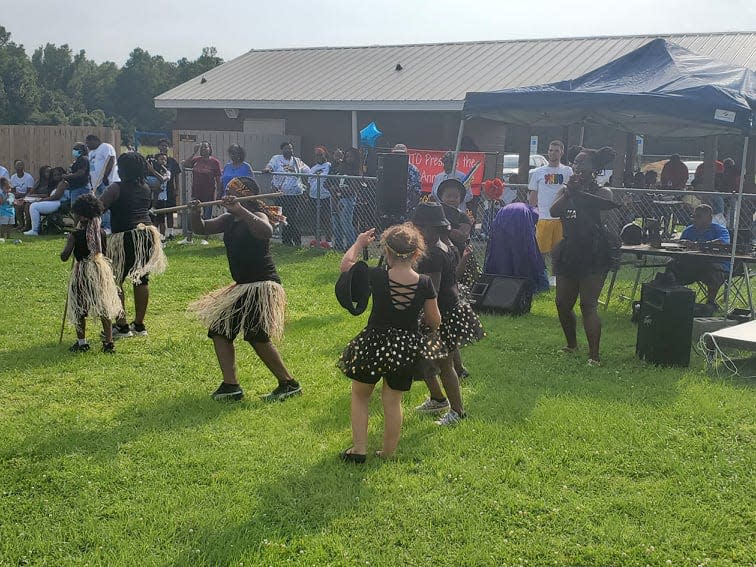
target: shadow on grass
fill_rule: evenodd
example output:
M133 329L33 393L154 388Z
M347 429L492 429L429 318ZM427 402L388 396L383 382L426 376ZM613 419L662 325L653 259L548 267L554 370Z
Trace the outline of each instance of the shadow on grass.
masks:
M576 355L561 355L556 353L565 341L556 317L532 313L520 318L484 317L484 324L487 328L487 337L477 344L463 349L461 353L472 376L463 385L466 391L465 402L475 416L489 421L510 423L519 422L530 416L542 397L575 397L624 404L648 411L648 407L659 407L672 404L678 395L678 383L688 369L674 368L658 368L635 358L635 333L629 334L624 327L632 324L611 312L601 317L605 320L602 342L603 367L587 367L587 350L580 322L578 330L581 349ZM507 339L496 331L503 325L513 325L506 333ZM546 329L537 336L531 334L529 329ZM517 392L517 396L507 397L506 391Z
M185 395L161 400L151 407L132 406L113 416L112 420L116 425L103 425L95 420L90 427L66 427L40 435L27 437L20 446L5 446L0 451L0 459L5 460L20 455L32 455L39 458L54 458L70 453L86 453L99 458L114 458L122 445L136 439L145 434L185 428L199 427L209 421L220 418L232 412L249 411L250 407L247 403L220 403L212 401L209 396L198 397Z

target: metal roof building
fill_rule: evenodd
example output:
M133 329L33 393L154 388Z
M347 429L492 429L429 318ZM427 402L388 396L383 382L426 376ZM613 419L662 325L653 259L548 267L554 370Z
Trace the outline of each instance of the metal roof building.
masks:
M658 36L626 36L528 40L517 40L389 46L252 50L156 97L156 108L193 109L278 109L295 110L460 111L466 91L484 91L538 84L573 78L629 52ZM685 34L661 36L690 50L739 66L756 69L756 32Z
M413 45L252 50L154 98L157 109L176 109L175 143L197 137L214 140L219 147L238 142L253 151L255 162L277 149L280 139L292 139L305 159L312 159L314 145L358 146L358 130L374 120L385 134L380 144L387 147L399 142L418 148L447 149L455 145L464 97L467 91L484 91L538 84L574 78L650 42L656 35L493 41ZM756 32L681 34L661 36L690 50L735 65L756 69ZM486 152L519 152L531 135L488 120L469 121L465 130L473 145ZM542 140L558 136L566 142L584 139L578 127L556 131L542 130L531 132ZM612 133L596 128L586 128L586 144L613 144ZM649 144L649 153L671 151L662 141ZM675 142L674 151L699 153L697 146L684 147ZM191 152L191 142L185 142L179 150Z

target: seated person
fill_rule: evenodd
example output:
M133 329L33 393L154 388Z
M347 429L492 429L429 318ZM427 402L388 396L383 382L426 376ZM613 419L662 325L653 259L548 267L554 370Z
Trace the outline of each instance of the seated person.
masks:
M538 214L533 208L524 203L512 203L499 210L493 222L483 273L530 279L534 291L546 291L550 288L546 274L544 261L537 245L535 227L538 220Z
M666 271L674 274L677 283L684 285L699 281L707 288L707 302L715 306L717 293L727 278L730 263L716 260L710 260L699 256L688 258L679 258L670 263ZM686 227L680 237L679 244L691 249L700 249L702 244L730 244L730 235L726 228L712 221L713 215L712 209L709 205L701 204L694 209L693 218L693 224Z

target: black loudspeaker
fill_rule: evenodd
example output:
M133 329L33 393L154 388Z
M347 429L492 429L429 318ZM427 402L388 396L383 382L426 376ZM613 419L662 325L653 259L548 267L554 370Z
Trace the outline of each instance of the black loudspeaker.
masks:
M636 354L640 358L654 364L666 366L681 366L685 367L689 366L695 297L693 290L683 286L672 286L662 287L649 283L642 286L636 348Z
M492 274L482 274L471 289L472 305L477 311L489 311L514 315L520 315L530 312L533 294L533 286L531 281L527 279L510 277Z
M407 183L409 155L402 153L378 154L377 168L376 207L379 218L387 218L392 219L392 223L402 221L406 216Z

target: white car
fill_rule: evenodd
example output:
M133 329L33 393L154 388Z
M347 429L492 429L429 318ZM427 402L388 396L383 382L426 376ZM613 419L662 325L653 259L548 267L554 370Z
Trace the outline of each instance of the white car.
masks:
M502 173L504 182L509 182L510 178L513 174L517 174L518 170L519 154L505 154L503 157L503 169ZM549 164L548 161L544 156L536 154L531 154L529 157L529 170ZM527 183L527 179L523 181L519 183Z

